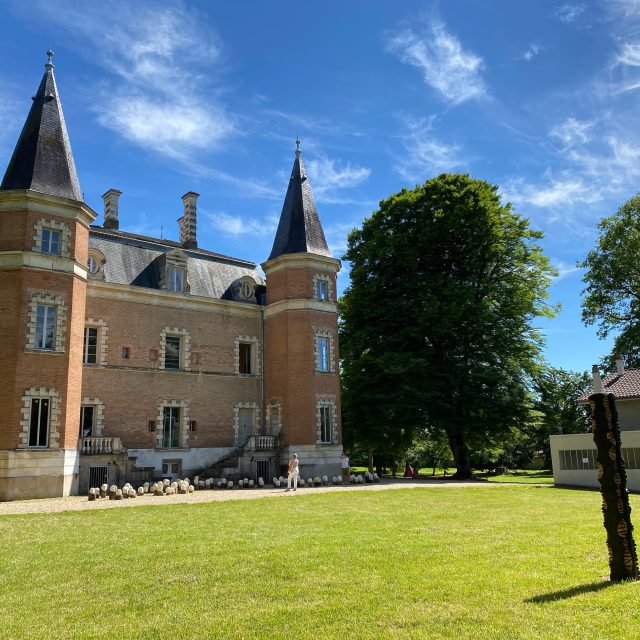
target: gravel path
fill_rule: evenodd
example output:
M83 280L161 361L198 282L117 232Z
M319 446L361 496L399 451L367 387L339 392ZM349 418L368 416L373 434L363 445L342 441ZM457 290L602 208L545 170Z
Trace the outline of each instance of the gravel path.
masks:
M99 499L89 503L87 496L72 496L60 498L38 499L7 502L0 502L0 516L5 515L58 512L115 508L131 508L141 506L177 504L188 504L235 500L258 499L268 497L293 498L297 495L302 495L331 492L392 490L401 488L448 487L498 487L511 486L507 484L467 481L469 482L457 482L445 480L384 480L379 484L342 487L334 486L315 488L299 488L296 493L286 493L283 489L267 488L262 489L200 490L190 494L165 496L155 496L150 494L140 497L118 501L106 499Z

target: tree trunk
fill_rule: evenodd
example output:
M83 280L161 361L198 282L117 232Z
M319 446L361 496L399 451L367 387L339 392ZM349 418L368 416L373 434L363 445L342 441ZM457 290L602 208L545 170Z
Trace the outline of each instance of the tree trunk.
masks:
M601 488L604 525L606 531L611 581L632 579L637 580L639 576L637 552L633 534L633 527L630 516L631 510L627 488L627 478L620 447L620 436L617 413L613 394L596 393L589 397L593 419L593 435L597 450L598 474Z
M368 450L368 469L369 473L373 473L374 471L373 455L374 451L373 447L369 447Z
M464 430L457 426L447 428L447 436L457 469L452 478L457 479L472 479L472 473L465 440Z

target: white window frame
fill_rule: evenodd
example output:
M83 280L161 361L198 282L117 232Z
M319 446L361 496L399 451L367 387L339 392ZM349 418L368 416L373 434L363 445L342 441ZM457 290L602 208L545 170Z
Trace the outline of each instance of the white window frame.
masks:
M331 405L321 405L319 409L320 413L320 442L323 444L332 444L332 409Z
M234 343L235 359L235 374L248 377L254 377L261 374L261 356L260 341L258 337L254 336L244 336L240 335L235 337ZM250 344L252 365L252 373L241 373L240 368L240 344Z
M156 419L156 448L166 450L184 449L189 447L189 404L187 400L161 400L158 404L158 411ZM164 447L164 412L165 408L179 408L180 412L180 418L178 427L179 431L178 447L172 447L168 449Z
M260 433L261 417L260 409L257 403L253 402L238 402L234 407L233 414L234 412L234 441L237 446L243 446L246 442L240 442L240 409L249 409L253 410L253 419L254 417L251 433L249 435Z
M186 270L185 268L173 265L167 265L167 290L174 292L183 293L185 289L186 275Z
M85 406L86 407L90 406L93 407L93 418L92 433L91 437L102 437L104 426L104 403L100 398L84 397L81 402L81 412ZM80 425L80 431L82 428L82 422Z
M335 356L334 337L331 331L324 329L316 329L314 333L314 353L315 371L319 373L335 373Z
M50 219L40 218L36 223L34 227L33 244L33 251L39 253L63 257L69 257L70 237L70 233L68 225L63 222ZM49 233L54 232L58 234L58 252L51 252L51 238L45 238L45 230Z
M25 351L36 351L39 353L63 353L65 349L66 317L66 310L64 297L60 295L48 293L37 293L32 295L29 302L29 306L26 342ZM55 307L55 321L54 344L53 348L41 348L37 343L38 315L38 306L46 306Z
M338 441L338 420L335 396L331 395L316 396L316 436L318 445L323 445L336 444ZM329 441L325 438L329 436ZM329 421L328 425L325 420Z
M329 301L329 290L328 281L323 279L318 279L315 284L316 286L316 298L320 301Z
M59 394L54 388L32 387L24 391L22 398L21 419L20 421L21 431L19 435L20 441L18 448L23 449L57 449L59 437L58 426L60 422L60 401ZM49 401L47 432L47 441L46 445L38 445L34 446L30 445L31 427L31 422L33 403L36 399Z
M83 339L83 364L94 365L99 363L99 331L98 327L87 325L85 325ZM93 354L93 361L89 362L90 335L92 331L95 332L95 346L94 344L95 351Z
M327 274L315 273L313 279L313 297L317 300L323 302L333 302L335 299L334 285L332 277ZM326 297L320 297L320 283L326 283L322 286L326 293Z
M56 351L57 317L57 306L45 304L37 304L36 309L35 328L34 345L34 349L40 351ZM48 322L52 319L53 321L52 333L50 346L47 346L47 332ZM41 309L43 312L41 315Z
M159 369L167 371L190 371L192 362L191 359L191 336L187 329L175 327L166 327L161 331L160 340ZM179 368L172 368L165 367L167 337L180 338Z
M62 239L60 231L46 227L42 228L41 253L46 254L57 255L61 255L61 243Z

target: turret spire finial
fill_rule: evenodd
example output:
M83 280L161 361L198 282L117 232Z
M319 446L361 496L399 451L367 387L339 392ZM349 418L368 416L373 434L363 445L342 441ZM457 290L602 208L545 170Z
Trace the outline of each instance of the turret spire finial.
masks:
M299 136L297 133L295 142L296 144L296 158L299 158L301 153L300 146L301 140L300 142Z
M48 59L45 68L53 68L54 66L52 60L54 53L50 48L47 52Z

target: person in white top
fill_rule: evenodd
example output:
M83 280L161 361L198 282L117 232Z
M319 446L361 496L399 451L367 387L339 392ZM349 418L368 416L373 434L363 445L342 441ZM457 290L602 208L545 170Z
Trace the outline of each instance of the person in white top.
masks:
M341 460L341 470L342 480L343 484L350 484L350 465L348 457L343 451L340 456Z
M297 490L298 479L299 473L299 462L297 454L294 453L288 464L288 472L287 489L284 491L290 491L291 489L292 479L293 481L293 491Z

